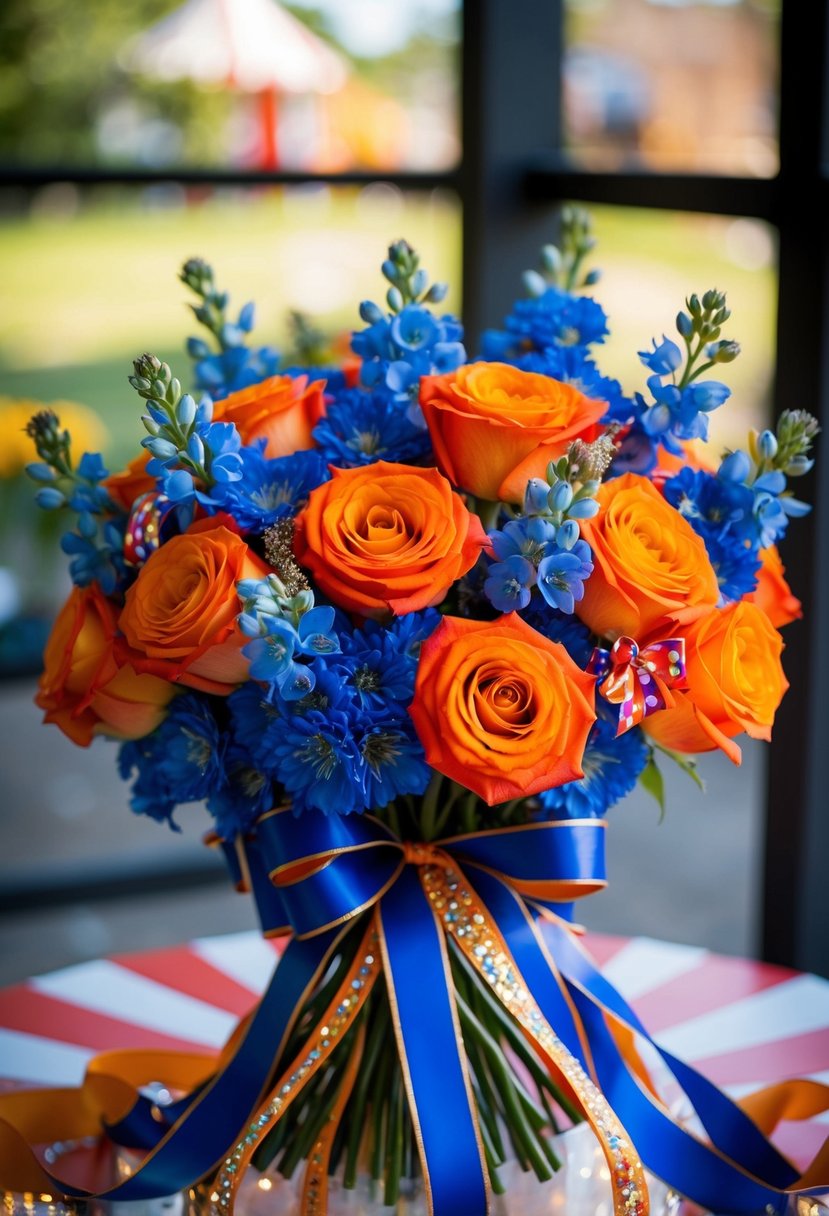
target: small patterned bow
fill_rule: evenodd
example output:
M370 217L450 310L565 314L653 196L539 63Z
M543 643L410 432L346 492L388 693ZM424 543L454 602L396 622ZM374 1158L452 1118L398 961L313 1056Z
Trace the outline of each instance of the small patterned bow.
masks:
M673 705L673 699L669 690L681 688L685 681L685 638L671 638L649 644L641 650L631 637L621 636L610 650L595 647L586 671L604 680L598 690L605 699L620 706L617 736L637 725L648 715Z
M166 495L152 490L141 495L135 502L128 518L124 542L124 559L131 566L141 566L154 551L159 547L161 526L173 507Z

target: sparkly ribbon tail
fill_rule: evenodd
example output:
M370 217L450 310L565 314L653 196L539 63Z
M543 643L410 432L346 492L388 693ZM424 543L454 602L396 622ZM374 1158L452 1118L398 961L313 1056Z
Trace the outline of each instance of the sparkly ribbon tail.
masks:
M483 903L475 894L465 878L450 866L430 865L421 870L421 880L429 898L442 920L445 931L513 1018L540 1048L566 1090L570 1092L591 1126L607 1159L610 1174L615 1216L648 1216L649 1195L642 1163L615 1113L576 1057L554 1031L536 1003L503 938Z

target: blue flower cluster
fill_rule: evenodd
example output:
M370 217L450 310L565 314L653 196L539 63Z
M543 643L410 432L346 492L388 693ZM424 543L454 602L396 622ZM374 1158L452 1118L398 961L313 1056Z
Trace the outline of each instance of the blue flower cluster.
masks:
M541 793L539 799L543 811L549 818L579 818L600 817L633 790L648 760L649 750L641 730L637 727L617 737L618 714L610 712L614 707L604 708L602 701L597 699L599 715L589 734L582 761L584 777Z
M119 751L119 771L123 779L128 780L136 773L130 795L130 805L134 812L147 815L180 831L173 817L177 805L205 801L216 822L217 831L227 839L248 830L259 815L275 804L275 791L271 778L254 768L247 748L238 736L232 714L228 720L226 703L221 699L186 692L172 701L168 715L160 726L148 736L122 744Z
M214 400L254 384L277 373L280 355L270 346L250 347L247 339L255 324L255 306L249 302L240 309L235 322L228 318L229 294L216 289L212 267L201 259L195 258L186 261L179 277L199 298L200 302L191 306L195 317L213 337L217 350L200 338L190 337L186 347L194 363L194 377L196 390L210 394Z
M747 453L737 450L724 457L716 474L685 468L665 483L664 494L703 539L725 600L737 600L755 588L761 561L758 551L777 542L784 534L790 518L804 515L810 508L786 492L787 478L779 468L770 468L758 473ZM770 443L775 440L771 432L764 432L760 442Z
M221 331L222 348L214 352L204 340L194 336L188 339L187 350L193 360L194 385L197 391L209 393L216 401L234 392L246 388L279 373L280 354L275 348L266 345L257 347L247 346L246 337L253 325L253 304L248 304L241 311L235 325L225 324Z
M403 408L386 387L372 391L358 388L344 391L328 403L324 418L315 427L313 434L325 459L343 468L367 465L379 460L415 464L426 464L431 458L431 444L428 431L411 416L410 410Z
M249 829L261 813L288 798L297 814L310 807L338 814L381 808L399 796L423 794L431 775L407 708L412 698L420 645L440 621L437 611L410 614L385 628L370 622L361 629L341 629L337 653L312 645L313 631L334 617L332 608L320 607L306 613L307 627L300 630L314 683L297 697L293 688L286 692L264 658L258 672L251 667L251 679L225 699L187 692L175 698L163 723L149 736L120 745L119 768L124 780L134 777L130 798L132 809L178 829L172 815L179 804L205 800L219 832L226 840Z
M486 330L482 340L482 358L517 364L526 354L535 353L548 358L556 347L585 348L603 341L608 332L607 317L601 306L592 298L568 292L557 286L548 286L542 293L531 298L518 300L504 322L504 330Z
M585 581L593 571L590 548L567 523L556 526L551 520L536 516L525 516L506 524L503 530L493 530L489 534L496 561L489 569L484 590L494 608L501 612L524 609L529 604L533 587L537 586L548 605L565 613L572 613L576 602L583 598Z
M385 627L369 622L360 629L339 628L337 651L322 654L306 648L303 670L313 676L313 687L297 698L291 686L287 694L276 680L267 691L250 682L228 698L240 743L245 747L254 766L282 788L297 813L312 806L327 813L347 813L382 807L398 796L423 793L431 775L407 709L413 695L420 644L434 630L440 618L434 610L406 615ZM331 609L315 608L308 616ZM266 670L264 676L273 680L273 674Z
M110 475L99 453L84 453L71 475L71 485L64 482L62 490L53 483L58 479L54 468L44 462L33 462L27 466L27 472L41 487L34 496L39 507L51 511L67 507L78 515L75 527L62 535L60 543L62 551L70 557L69 572L74 584L83 587L97 581L106 595L112 595L122 586L127 577L127 569L123 557L125 520L119 517L107 490L102 483Z
M686 467L665 483L664 492L667 499L703 539L723 596L726 600L737 600L755 588L757 572L760 566L756 544L752 544L746 531L746 525L752 518L753 494L747 486L724 477Z
M363 302L360 312L368 327L352 336L352 349L362 360L360 382L368 389L382 391L401 407L410 409L414 419L420 418L417 397L420 378L426 375L453 372L466 361L462 324L450 314L438 319L430 309L422 304L412 303L404 305L396 315L385 315L378 306L370 302Z
M660 343L653 342L653 350L639 352L639 358L652 374L646 382L652 400L649 404L639 393L636 398L642 428L649 437L660 442L672 453L681 454L681 442L697 438L707 441L709 422L708 415L722 405L730 396L730 389L719 381L705 381L693 380L681 388L675 384L675 375L683 363L683 355L676 343L664 337Z
M258 536L280 519L291 517L303 508L311 491L331 478L325 454L313 449L296 452L289 456L269 458L264 455L266 441L260 440L249 446L240 448L241 474L237 480L220 483L212 490L212 504L214 508L230 513L243 531Z

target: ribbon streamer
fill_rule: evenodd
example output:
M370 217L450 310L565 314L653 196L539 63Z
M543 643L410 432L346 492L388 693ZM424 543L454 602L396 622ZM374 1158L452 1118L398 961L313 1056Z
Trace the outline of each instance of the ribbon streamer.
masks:
M448 963L447 938L451 938L510 1012L590 1118L609 1159L616 1216L645 1214L647 1199L640 1163L701 1205L730 1213L783 1212L789 1196L829 1190L829 1142L802 1176L764 1137L779 1115L805 1117L829 1106L829 1088L795 1081L746 1103L764 1130L702 1076L665 1051L660 1052L692 1103L710 1141L703 1140L676 1124L658 1097L632 1045L637 1036L658 1051L636 1016L580 947L568 922L570 901L604 886L604 823L594 820L537 823L469 834L426 844L407 844L372 816L329 817L309 811L298 819L284 809L263 817L252 836L224 847L239 885L254 889L266 934L290 924L295 932L273 981L211 1078L203 1058L177 1070L155 1053L123 1053L104 1068L95 1061L82 1090L0 1095L0 1182L9 1189L134 1200L172 1194L220 1171L214 1204L217 1216L229 1216L240 1174L262 1136L333 1050L332 1019L341 1034L352 1026L381 967L385 973L405 1083L433 1216L482 1216L487 1211L488 1184ZM149 1154L125 1183L96 1192L71 1186L39 1165L25 1142L46 1143L100 1130L102 1123L148 1140ZM311 1034L304 1057L287 1064L281 1057L293 1022L317 985L351 921L365 912L370 937L344 987ZM193 1086L172 1127L151 1123L135 1086L154 1080ZM308 1179L306 1213L319 1189L312 1188ZM611 1155L625 1142L623 1163Z
M680 689L686 684L685 638L664 639L650 644L641 649L635 640L627 636L620 636L609 650L595 647L586 670L599 678L605 677L597 690L610 703L620 705L617 736L637 725L648 715L675 706L671 689Z

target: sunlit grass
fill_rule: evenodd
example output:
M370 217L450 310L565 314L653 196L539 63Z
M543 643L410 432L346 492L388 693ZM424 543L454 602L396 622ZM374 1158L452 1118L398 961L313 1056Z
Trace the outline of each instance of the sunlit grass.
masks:
M103 413L114 438L113 459L129 455L140 434L137 402L126 383L132 357L147 348L172 362L186 381L189 369L182 343L196 327L187 307L188 293L175 277L184 258L195 255L208 258L237 306L252 298L257 304L256 340L285 347L287 310L302 308L332 332L358 327L357 307L361 298L383 298L379 263L390 240L404 235L418 248L431 275L453 285L446 309L460 309L460 222L458 206L448 196L408 197L382 184L364 191L317 189L168 193L147 191L140 206L121 192L104 193L69 217L64 213L73 196L68 186L30 218L0 223L0 392L42 399L74 398ZM594 292L610 315L612 337L596 354L604 372L618 376L629 391L644 387L645 373L635 354L655 336L672 333L675 314L687 293L716 286L727 291L734 317L726 332L743 343L743 356L721 373L734 390L734 399L717 418L717 435L737 443L745 426L767 407L773 345L775 284L769 233L754 221L596 208L593 214L599 243L594 260L604 273ZM504 309L521 286L504 283Z

